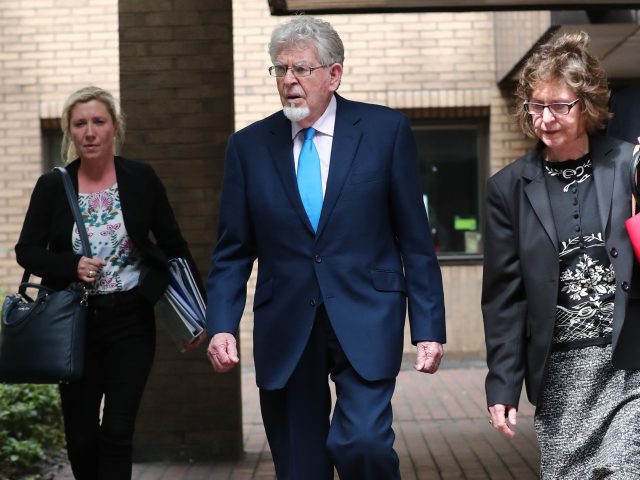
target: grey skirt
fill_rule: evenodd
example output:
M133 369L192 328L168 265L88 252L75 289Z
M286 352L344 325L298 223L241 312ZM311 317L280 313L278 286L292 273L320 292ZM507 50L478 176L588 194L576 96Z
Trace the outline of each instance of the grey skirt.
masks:
M541 402L535 412L534 423L541 450L541 478L545 480L582 480L613 479L640 480L640 370L629 371L614 369L611 363L611 345L588 347L552 353Z

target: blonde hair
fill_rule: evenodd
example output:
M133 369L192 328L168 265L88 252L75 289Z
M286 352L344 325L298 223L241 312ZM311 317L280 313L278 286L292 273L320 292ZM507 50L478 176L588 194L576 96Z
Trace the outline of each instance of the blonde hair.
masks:
M76 91L69 96L64 105L61 120L61 128L63 133L63 137L61 147L61 156L64 163L66 164L74 160L78 155L70 134L70 127L71 115L74 107L79 103L85 103L94 100L99 101L105 105L114 123L117 127L116 133L114 139L113 151L116 155L124 143L125 131L125 117L118 102L111 93L101 88L94 86L87 86Z
M587 133L591 134L604 127L611 116L607 109L610 94L606 73L598 59L589 51L590 39L587 33L582 31L575 33L567 33L555 38L536 48L522 69L516 91L516 95L520 101L516 107L515 115L523 132L532 138L536 138L532 117L524 109L523 102L528 101L533 90L540 84L557 80L564 81L578 96L583 114L584 126Z

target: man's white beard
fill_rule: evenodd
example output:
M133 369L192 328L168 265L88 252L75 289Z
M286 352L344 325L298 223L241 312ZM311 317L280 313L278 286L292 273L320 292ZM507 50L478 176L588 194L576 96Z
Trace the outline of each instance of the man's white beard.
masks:
M287 118L293 122L299 122L307 118L310 114L310 109L306 106L302 107L284 106L283 108L283 112L286 118Z

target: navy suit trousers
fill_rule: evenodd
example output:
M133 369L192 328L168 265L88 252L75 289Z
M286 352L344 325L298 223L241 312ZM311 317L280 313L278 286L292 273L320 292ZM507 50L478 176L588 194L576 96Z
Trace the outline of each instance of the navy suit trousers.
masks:
M391 400L395 386L395 379L371 382L362 378L351 366L332 328L323 306L318 308L314 326L305 350L295 370L283 389L260 391L262 415L277 474L278 480L333 480L334 466L341 480L400 480L398 456L392 447L395 437L392 427L392 416ZM336 401L331 417L331 396L328 382L329 374L336 386Z

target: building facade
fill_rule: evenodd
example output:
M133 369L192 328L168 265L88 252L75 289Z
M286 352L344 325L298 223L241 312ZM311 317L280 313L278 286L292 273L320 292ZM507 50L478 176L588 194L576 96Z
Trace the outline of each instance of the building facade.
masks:
M118 5L116 0L80 0L76 1L50 0L6 0L0 6L0 291L10 291L20 279L22 271L16 263L13 248L17 240L31 192L39 175L50 168L59 146L59 120L64 100L73 91L85 85L97 83L118 95L119 85Z
M445 292L448 344L445 349L448 357L481 359L485 350L480 307L482 244L482 194L486 177L522 154L531 144L518 130L510 115L510 95L498 86L496 76L495 24L497 14L493 12L468 12L463 13L415 13L328 15L323 17L334 25L345 45L345 69L338 93L349 99L381 104L403 111L411 118L419 148L424 196L442 269ZM271 16L261 0L235 0L234 5L234 68L235 128L239 129L280 109L275 80L266 72L270 64L267 47L271 30L287 18ZM251 323L245 321L241 331L244 358L251 355ZM414 351L407 328L405 346L407 355Z

